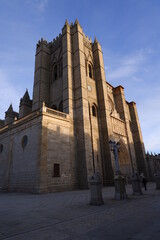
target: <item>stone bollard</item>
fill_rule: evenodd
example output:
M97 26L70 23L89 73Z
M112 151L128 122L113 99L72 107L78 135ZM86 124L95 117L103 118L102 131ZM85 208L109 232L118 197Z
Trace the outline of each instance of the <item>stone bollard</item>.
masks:
M125 179L122 175L118 174L119 175L115 175L114 179L115 191L115 199L118 200L122 200L127 198L127 196L125 186Z
M155 174L154 177L156 184L156 190L160 190L160 174Z
M136 173L134 173L131 178L132 185L133 191L133 195L142 195L143 194L141 189L141 185L140 176Z
M101 175L97 172L95 172L89 179L91 194L90 206L91 205L103 205L104 203L102 195L102 184L100 176Z

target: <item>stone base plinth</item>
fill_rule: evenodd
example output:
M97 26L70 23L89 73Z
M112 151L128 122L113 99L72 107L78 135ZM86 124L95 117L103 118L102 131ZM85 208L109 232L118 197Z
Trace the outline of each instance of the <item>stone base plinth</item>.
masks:
M90 205L103 205L104 203L102 195L102 183L100 177L101 176L97 173L95 173L90 177L89 181L90 185L91 196Z
M115 199L118 200L122 200L127 198L126 190L125 185L125 178L123 176L119 175L115 175L114 179L115 189Z
M157 175L153 178L155 178L156 186L156 190L160 190L160 175Z
M133 195L142 195L143 194L141 189L141 185L140 178L138 175L134 175L131 177L131 181L133 190Z

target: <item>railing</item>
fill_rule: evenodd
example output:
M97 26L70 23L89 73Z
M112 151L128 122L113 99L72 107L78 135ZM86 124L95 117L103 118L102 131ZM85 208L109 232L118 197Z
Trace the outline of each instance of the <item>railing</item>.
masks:
M0 128L0 133L19 124L23 123L24 121L28 121L38 116L38 115L42 115L41 114L46 112L47 113L60 117L66 119L68 119L68 114L62 112L49 108L47 108L44 104L41 109L38 110L33 112L26 116L15 121L13 121L13 123L7 125Z
M67 119L67 116L69 116L65 113L52 109L47 107L43 105L42 107L42 111L44 114L44 112L54 115Z

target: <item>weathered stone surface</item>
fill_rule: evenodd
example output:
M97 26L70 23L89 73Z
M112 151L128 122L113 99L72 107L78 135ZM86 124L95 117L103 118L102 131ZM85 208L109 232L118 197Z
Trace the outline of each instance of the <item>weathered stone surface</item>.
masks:
M20 110L19 115L12 110L7 112L5 121L0 121L0 187L11 190L20 191L41 192L62 191L66 189L81 188L88 188L88 179L96 169L103 177L102 181L103 185L109 185L113 184L114 160L109 147L109 141L111 138L119 141L120 145L119 159L120 167L120 171L127 176L131 175L133 169L145 173L145 159L143 141L135 103L126 103L123 86L114 87L106 82L102 50L101 46L97 40L93 42L85 35L78 21L73 24L65 23L61 34L51 42L41 39L37 44L35 64L35 71L33 93L33 99L31 100L26 93L20 104ZM25 147L25 140L24 136L27 136L28 141Z

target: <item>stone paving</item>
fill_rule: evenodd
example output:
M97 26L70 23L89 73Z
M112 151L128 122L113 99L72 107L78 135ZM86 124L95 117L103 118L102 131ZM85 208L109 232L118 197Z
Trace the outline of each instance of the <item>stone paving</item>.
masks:
M0 239L19 240L47 240L51 239L56 240L118 240L160 240L160 190L155 190L155 184L149 182L147 191L142 190L144 194L141 196L132 196L132 186L127 184L127 189L128 199L119 201L114 200L114 188L112 187L103 188L104 206L89 206L90 196L90 190L84 190L38 195L19 193L0 193Z

